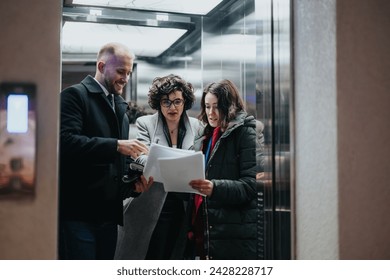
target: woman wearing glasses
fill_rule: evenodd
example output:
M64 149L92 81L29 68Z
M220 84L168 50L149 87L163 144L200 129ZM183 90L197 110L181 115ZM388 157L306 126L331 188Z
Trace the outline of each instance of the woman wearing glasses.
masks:
M184 226L186 202L189 194L165 193L162 184L155 182L146 195L142 195L125 207L125 224L119 231L116 259L182 259L186 234ZM200 129L200 122L195 118L189 117L186 111L191 108L195 100L194 90L192 84L187 82L179 76L172 74L154 79L148 95L151 108L157 110L156 114L139 117L136 122L138 128L137 139L149 146L153 143L180 149L193 149L194 139ZM147 155L142 155L136 161L145 164L147 159Z

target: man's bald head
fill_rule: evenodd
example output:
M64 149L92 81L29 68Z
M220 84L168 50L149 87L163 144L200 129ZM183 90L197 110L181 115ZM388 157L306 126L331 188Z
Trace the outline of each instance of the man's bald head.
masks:
M105 87L109 92L117 94L122 94L124 86L126 85L131 74L135 57L135 55L130 51L128 47L120 43L112 42L103 46L100 50L98 54L97 59L95 79Z

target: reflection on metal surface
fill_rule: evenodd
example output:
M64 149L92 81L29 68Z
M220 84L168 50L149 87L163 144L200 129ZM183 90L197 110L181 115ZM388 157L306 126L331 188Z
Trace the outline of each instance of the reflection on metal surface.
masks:
M290 136L290 103L292 99L290 73L290 35L290 0L264 0L256 2L257 38L258 36L256 63L257 67L256 90L256 107L258 115L265 125L264 131L265 141L265 178L263 182L264 200L264 221L265 227L264 235L265 247L265 259L291 259L291 204L290 153L291 149Z

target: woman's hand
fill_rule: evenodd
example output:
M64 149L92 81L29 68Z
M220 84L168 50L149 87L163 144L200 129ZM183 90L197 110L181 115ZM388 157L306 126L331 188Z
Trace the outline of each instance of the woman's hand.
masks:
M198 192L207 196L211 196L213 191L213 184L210 180L202 179L197 179L195 180L191 180L189 183L190 186L194 189L198 191Z

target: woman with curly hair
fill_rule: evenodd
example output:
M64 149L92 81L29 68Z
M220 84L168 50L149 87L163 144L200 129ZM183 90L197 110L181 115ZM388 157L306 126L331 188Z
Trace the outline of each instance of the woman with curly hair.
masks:
M185 210L190 194L166 193L161 183L155 182L151 187L147 195L141 195L135 200L125 206L125 216L124 227L119 229L119 240L116 255L116 259L153 259L157 260L168 259L182 259L186 236L185 223ZM155 78L149 90L148 101L151 108L157 110L156 114L139 117L136 121L137 129L137 139L149 147L153 143L179 149L193 149L194 139L201 125L198 119L187 116L186 111L191 108L195 100L194 89L192 85L177 75L170 75ZM145 164L148 156L143 155L138 158L137 162Z

